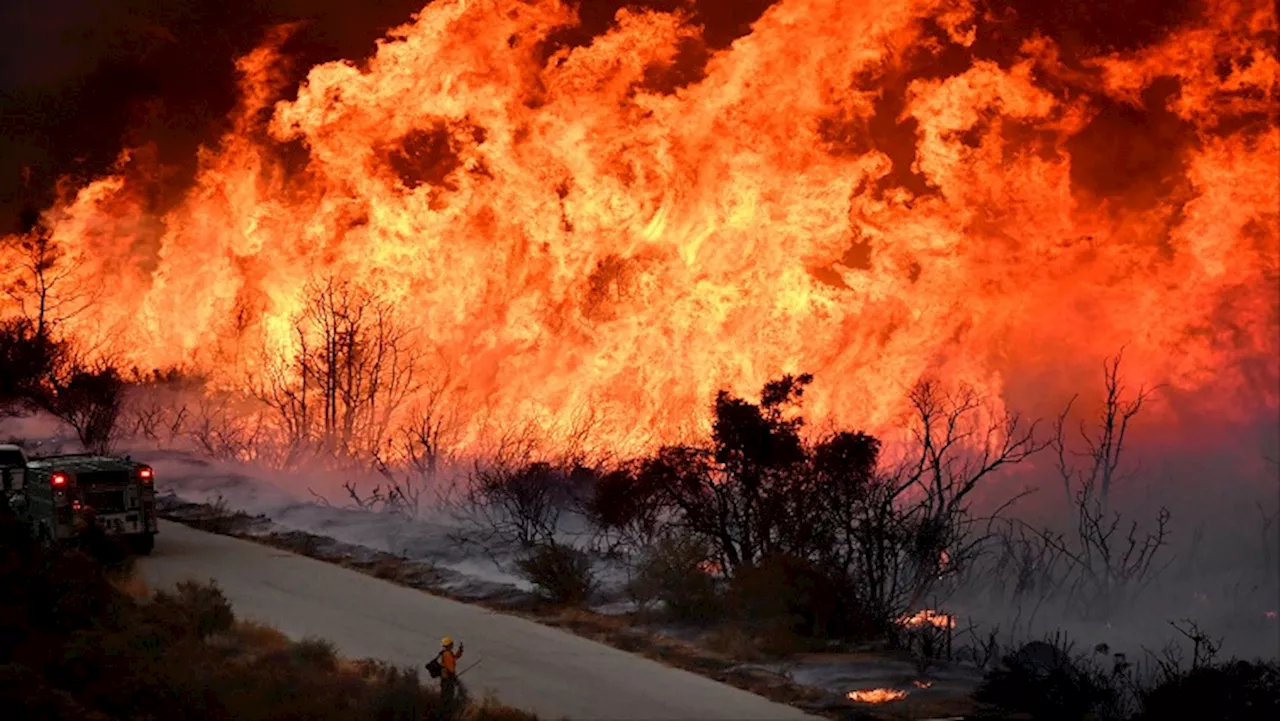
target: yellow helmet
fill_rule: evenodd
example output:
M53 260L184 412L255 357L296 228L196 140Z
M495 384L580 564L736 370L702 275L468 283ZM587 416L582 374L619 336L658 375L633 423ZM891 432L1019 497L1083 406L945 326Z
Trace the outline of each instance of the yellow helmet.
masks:
M453 640L449 637L444 637L441 642L442 647L447 648L453 646Z

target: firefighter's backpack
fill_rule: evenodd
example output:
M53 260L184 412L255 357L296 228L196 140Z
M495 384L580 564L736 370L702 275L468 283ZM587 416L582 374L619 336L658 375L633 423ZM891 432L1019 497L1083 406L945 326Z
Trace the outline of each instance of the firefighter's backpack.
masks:
M442 671L442 667L439 660L441 655L436 655L438 656L428 662L425 666L431 678L440 678Z

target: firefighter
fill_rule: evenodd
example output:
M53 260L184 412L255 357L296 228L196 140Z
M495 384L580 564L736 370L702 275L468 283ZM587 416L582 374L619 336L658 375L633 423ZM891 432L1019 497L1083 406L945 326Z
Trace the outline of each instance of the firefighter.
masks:
M444 637L441 642L442 649L440 654L441 676L441 693L444 717L451 718L459 706L465 704L466 694L459 681L457 671L457 660L462 657L464 650L463 644L459 643L455 653L452 638Z

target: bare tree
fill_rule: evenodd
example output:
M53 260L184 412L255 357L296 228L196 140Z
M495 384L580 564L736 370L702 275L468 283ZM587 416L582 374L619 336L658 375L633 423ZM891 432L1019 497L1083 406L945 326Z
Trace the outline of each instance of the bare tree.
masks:
M304 309L293 321L293 346L286 357L275 359L255 388L255 395L275 412L296 454L308 449L350 457L369 455L381 446L397 411L417 388L413 377L421 358L409 339L409 327L398 321L393 305L349 281L329 279L307 285Z
M68 280L79 261L79 257L67 258L63 250L53 239L52 231L42 223L34 209L26 209L23 214L22 223L23 228L16 241L16 268L20 273L6 290L7 295L17 304L21 313L33 323L38 336L45 336L52 327L81 313L91 305L95 295L83 286L75 286Z
M1019 414L998 412L969 387L946 393L931 379L919 382L908 395L915 419L911 428L913 447L906 459L876 479L854 505L853 515L843 519L842 537L855 554L857 577L865 579L866 602L883 614L898 614L916 605L924 595L935 590L940 580L959 573L981 550L990 533L975 533L985 523L987 528L1017 497L981 519L971 512L968 498L978 485L1005 466L1018 464L1047 447L1047 442L1036 439L1037 422L1026 422Z
M1155 389L1140 387L1131 398L1125 398L1125 389L1120 375L1121 353L1104 362L1105 399L1096 427L1091 429L1085 420L1080 421L1078 432L1084 448L1078 451L1070 450L1066 442L1066 422L1076 398L1071 400L1055 422L1054 435L1050 442L1056 455L1058 467L1068 501L1074 503L1081 489L1088 489L1092 500L1097 502L1105 514L1114 485L1130 476L1121 469L1127 434L1131 423ZM1083 467L1078 467L1069 459L1073 457L1086 459Z
M1041 530L1035 536L1048 552L1069 562L1070 569L1065 587L1069 597L1076 598L1082 612L1089 617L1107 617L1118 605L1146 586L1163 567L1155 563L1168 538L1169 510L1160 507L1152 530L1140 530L1138 521L1128 521L1119 513L1111 511L1111 495L1117 485L1131 476L1124 466L1127 436L1131 424L1154 389L1139 388L1133 396L1127 398L1120 373L1121 353L1104 362L1104 405L1094 426L1082 421L1079 426L1080 450L1073 450L1066 439L1066 430L1071 404L1056 420L1050 445L1054 449L1059 475L1073 510L1074 529L1070 536Z

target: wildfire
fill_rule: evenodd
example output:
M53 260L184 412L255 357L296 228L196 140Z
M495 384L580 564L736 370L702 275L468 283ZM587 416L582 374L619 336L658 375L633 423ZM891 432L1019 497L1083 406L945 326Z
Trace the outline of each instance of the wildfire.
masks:
M947 628L954 629L956 624L954 616L929 609L925 609L913 614L898 618L899 625L915 627L930 625L940 628Z
M569 421L585 407L598 412L597 441L678 435L720 387L750 394L782 371L818 374L806 401L810 418L876 430L896 422L906 386L929 372L1004 401L1042 396L1044 382L1077 391L1102 357L1127 344L1126 361L1138 380L1165 383L1226 417L1239 408L1276 408L1280 351L1275 290L1280 249L1274 4L1260 0L1205 0L1206 11L1143 47L1071 57L1040 33L1016 47L990 48L994 19L969 0L778 0L739 41L712 55L703 70L681 74L681 49L702 34L685 13L621 9L612 28L585 45L542 53L550 36L577 21L567 0L437 0L387 36L366 64L336 62L314 67L298 89L280 87L277 50L288 28L239 63L244 97L225 138L203 151L197 181L176 206L153 208L146 154L125 151L116 173L72 190L44 216L55 240L77 264L63 287L94 288L99 304L64 325L73 336L142 368L186 363L227 387L244 387L273 355L298 352L292 326L309 280L325 275L348 279L390 301L413 329L413 347L454 377L469 418ZM1132 130L1133 121L1162 123L1159 136Z
M907 696L907 692L897 690L881 688L851 691L847 694L847 698L857 702L878 704L901 700Z
M923 689L927 689L934 685L932 681L916 680L912 683L918 688Z

